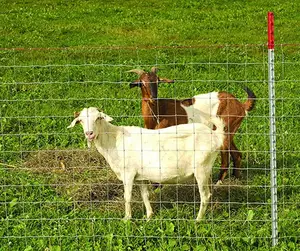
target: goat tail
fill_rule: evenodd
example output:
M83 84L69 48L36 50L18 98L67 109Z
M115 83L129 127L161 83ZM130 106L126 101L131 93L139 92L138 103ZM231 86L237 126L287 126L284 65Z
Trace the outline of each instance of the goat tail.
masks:
M221 148L222 144L223 145L225 138L225 125L223 119L222 119L219 117L212 117L211 116L210 121L214 126L215 130L213 130L213 134L216 136L218 143L218 147L216 148Z
M256 99L256 95L254 94L252 90L251 90L247 87L245 86L243 89L247 92L248 96L248 97L247 101L243 104L245 111L251 111L255 106Z

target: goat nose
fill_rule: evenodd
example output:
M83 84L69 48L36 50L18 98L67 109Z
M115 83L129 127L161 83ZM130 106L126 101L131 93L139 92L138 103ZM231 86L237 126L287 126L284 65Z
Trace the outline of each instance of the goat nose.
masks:
M88 131L85 133L87 136L91 136L93 133L93 131Z

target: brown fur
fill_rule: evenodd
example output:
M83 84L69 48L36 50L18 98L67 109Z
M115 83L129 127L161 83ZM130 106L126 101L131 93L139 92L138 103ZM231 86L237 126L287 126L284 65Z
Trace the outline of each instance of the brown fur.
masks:
M185 110L181 106L180 100L168 99L156 99L152 100L152 102L148 99L142 99L142 113L144 120L145 128L152 129L156 129L168 127L174 125L184 124L188 123L187 115Z
M131 71L140 74L140 79L130 84L131 86L138 83L144 83L140 85L142 92L143 99L142 102L142 114L144 119L145 127L149 129L156 129L163 128L175 125L188 123L187 113L180 105L189 106L195 104L195 99L191 98L182 100L170 99L157 99L158 84L161 80L156 74L158 68L152 68L151 72L147 73L134 70ZM233 140L234 135L240 126L243 119L246 115L246 111L251 111L254 107L256 98L253 92L245 86L248 97L247 101L244 103L239 102L232 94L225 92L219 92L218 98L219 96L220 104L217 113L217 115L223 119L225 126L226 138L225 138L223 147L221 150L221 167L218 180L223 181L227 173L229 165L229 153L233 160L233 174L236 178L240 176L241 159L242 157ZM164 82L173 83L173 80L163 79Z
M240 103L232 94L225 92L219 92L218 96L220 101L219 107L217 113L217 115L223 119L225 126L226 137L224 141L223 147L221 150L221 168L219 176L219 180L223 181L227 173L230 161L229 154L230 154L233 160L233 164L234 166L233 171L233 175L238 178L240 175L241 160L242 156L240 152L237 148L234 143L233 138L237 130L240 126L243 119L246 115L245 104Z

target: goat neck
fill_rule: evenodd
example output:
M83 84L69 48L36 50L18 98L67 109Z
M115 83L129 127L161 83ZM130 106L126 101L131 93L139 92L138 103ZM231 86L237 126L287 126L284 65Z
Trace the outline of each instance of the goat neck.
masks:
M151 129L155 129L156 127L159 123L158 111L158 107L157 100L147 98L143 98L142 101L142 115L144 119L145 128Z
M96 135L96 140L94 141L95 145L99 152L100 152L101 149L101 152L103 155L106 150L107 149L111 149L116 147L116 139L118 135L119 132L118 127L113 125L106 121L102 119L96 121L96 127L95 125Z

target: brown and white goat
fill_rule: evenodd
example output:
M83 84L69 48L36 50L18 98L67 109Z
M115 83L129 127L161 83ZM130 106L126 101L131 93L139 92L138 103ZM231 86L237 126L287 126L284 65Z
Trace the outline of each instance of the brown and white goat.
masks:
M221 167L217 184L221 184L227 174L230 162L230 154L233 161L233 174L236 178L240 176L241 161L242 155L236 146L233 140L234 136L247 112L252 110L255 104L256 96L248 87L243 88L247 92L248 98L245 103L239 102L234 95L227 92L213 92L194 96L194 97L182 100L157 98L158 88L158 84L162 82L169 83L173 83L173 80L166 79L162 79L157 76L157 68L153 67L149 73L142 70L136 69L128 71L138 74L139 79L129 84L131 88L136 87L140 87L142 92L142 115L144 120L145 128L152 129L158 129L180 124L191 123L203 123L213 127L210 121L210 117L218 117L222 118L225 125L225 129L226 137L221 152Z

